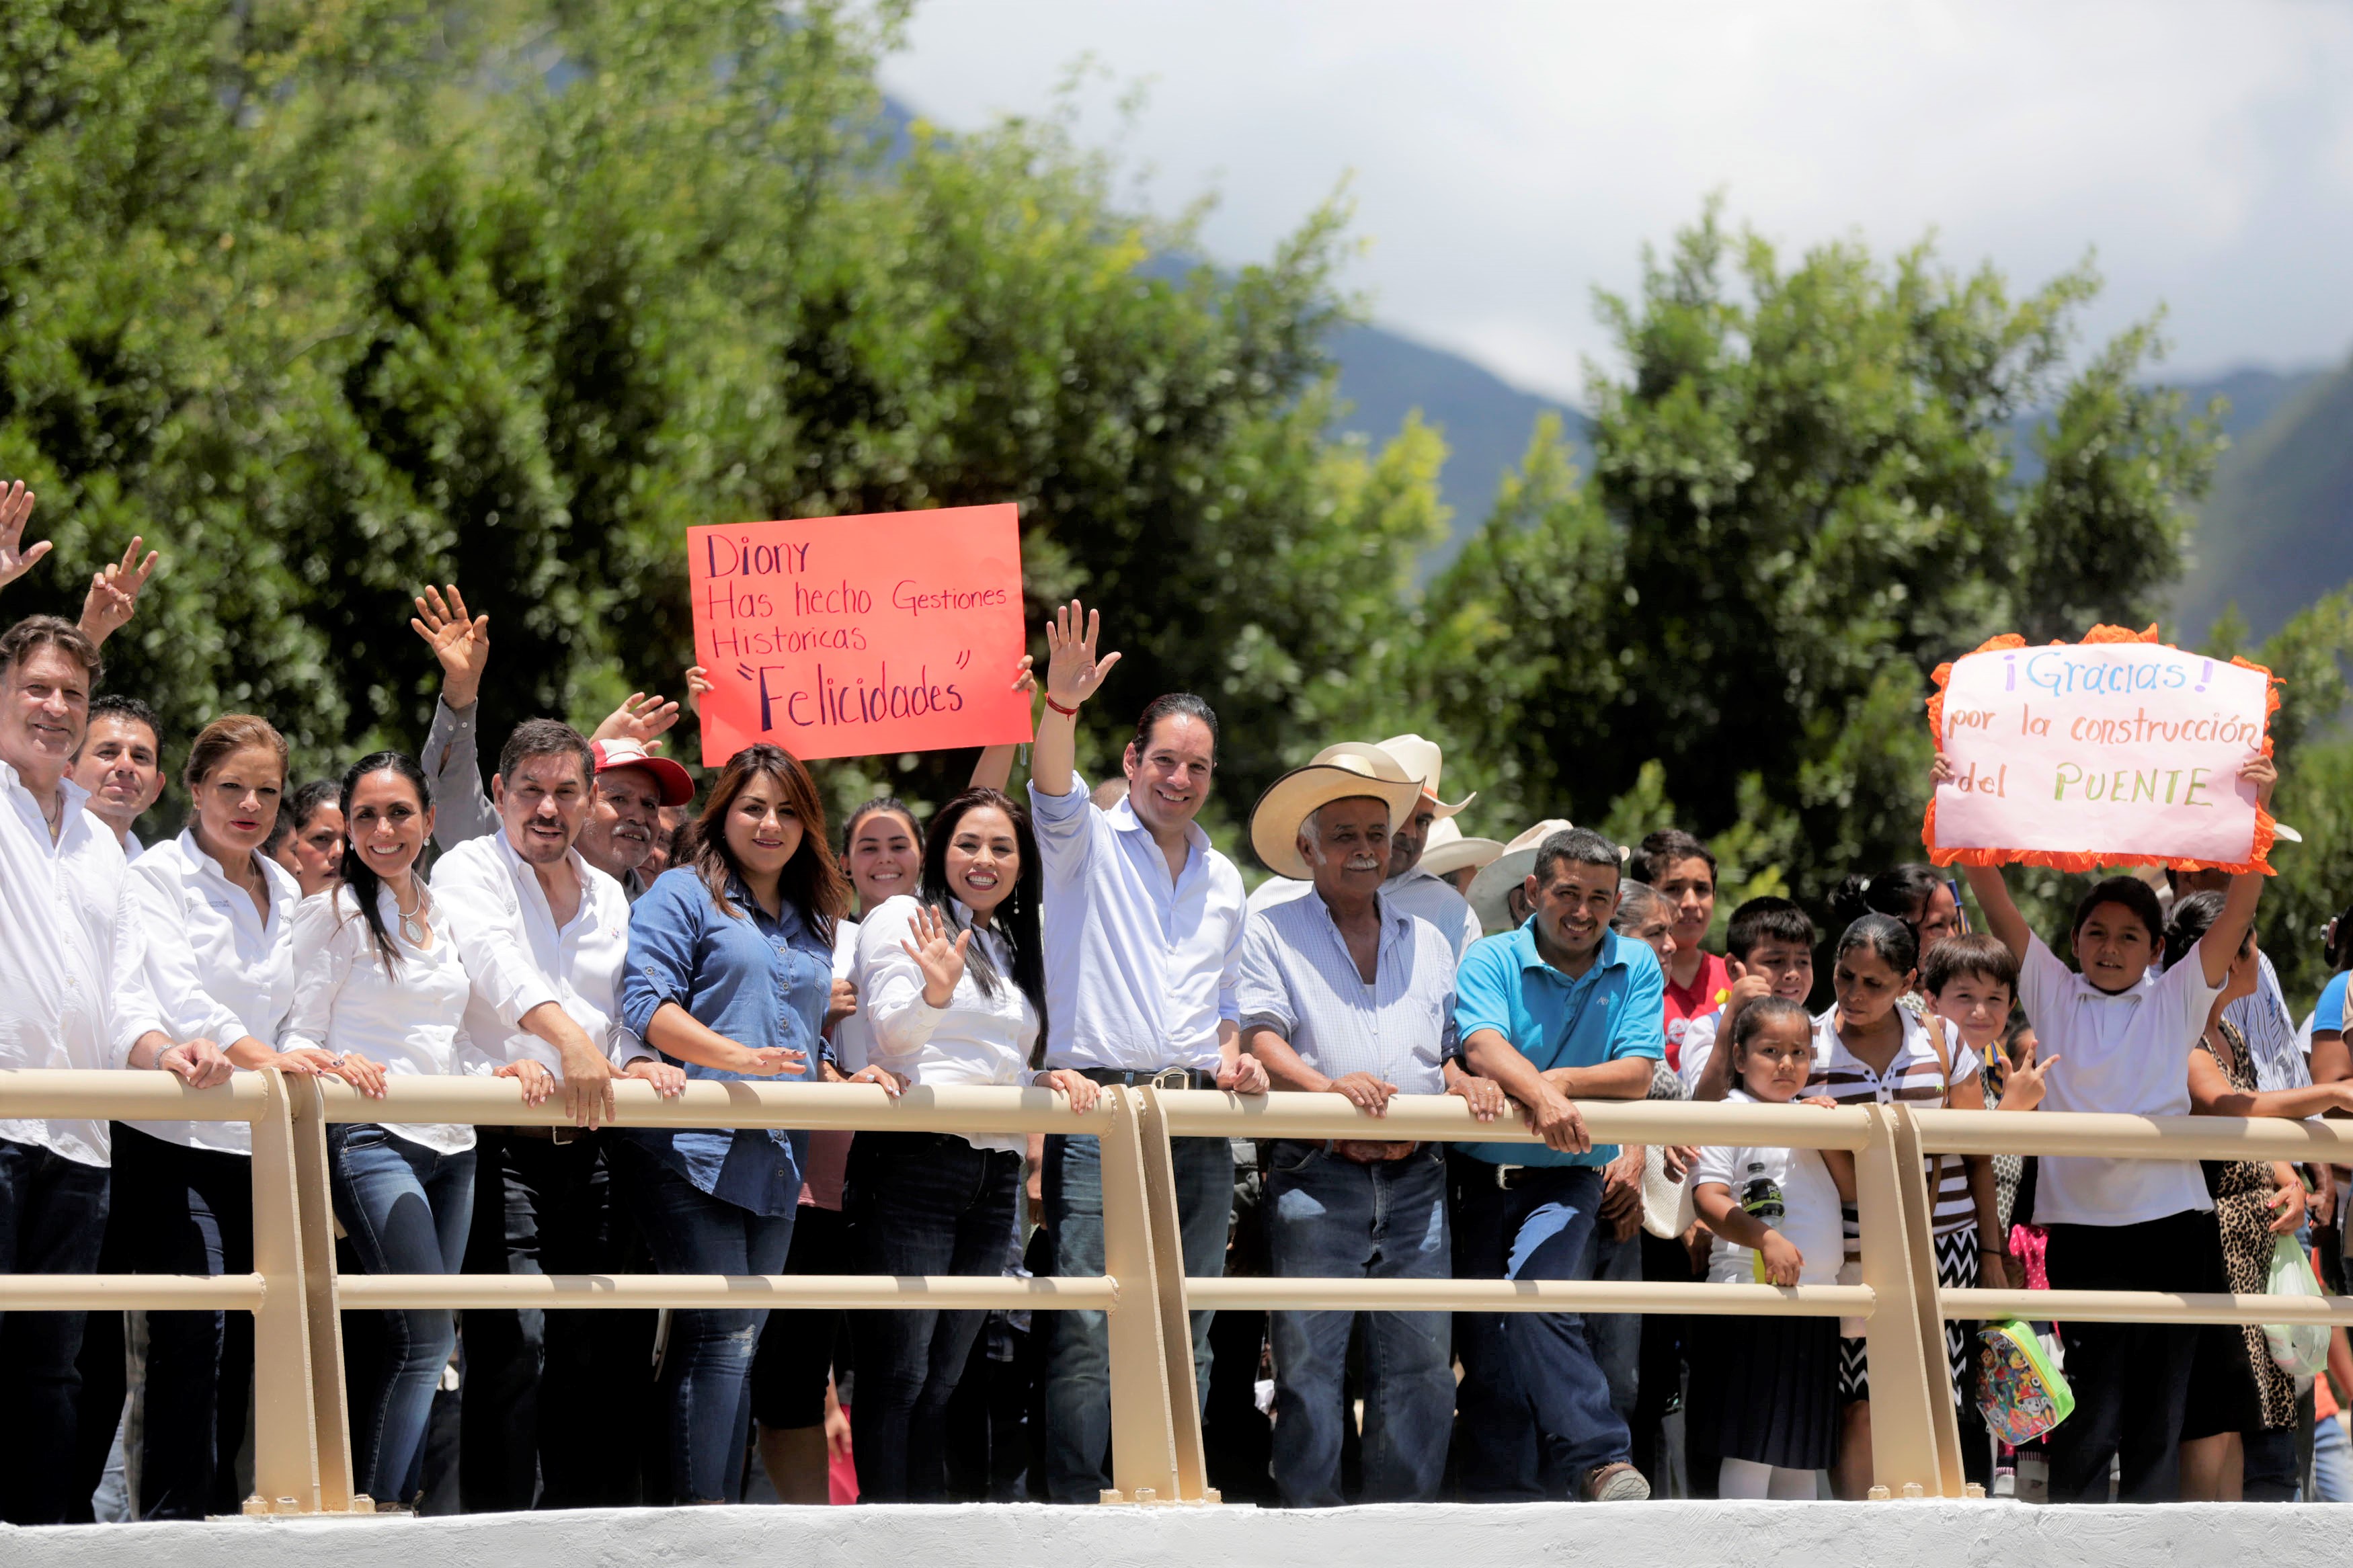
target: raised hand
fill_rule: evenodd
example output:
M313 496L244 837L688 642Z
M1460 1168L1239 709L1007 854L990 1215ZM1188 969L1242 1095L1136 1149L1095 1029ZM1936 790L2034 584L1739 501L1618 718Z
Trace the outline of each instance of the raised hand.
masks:
M20 550L22 531L33 510L37 498L19 479L0 491L0 586L22 575L52 549L51 542L42 541Z
M924 977L923 1000L930 1005L938 1009L947 1006L964 973L972 933L967 930L950 935L953 926L943 911L930 906L920 906L916 911L911 939L902 939L901 946L915 962Z
M2034 1042L2028 1040L2024 1058L2010 1068L1998 1109L2003 1110L2031 1110L2039 1106L2046 1093L2046 1076L2062 1059L2058 1055L2038 1059Z
M1018 692L1033 693L1039 689L1034 668L1034 657L1025 653L1018 662L1010 689Z
M2257 754L2242 766L2239 775L2242 780L2253 784L2256 790L2256 802L2260 809L2269 810L2278 774L2275 763L2271 756Z
M110 564L94 574L79 623L80 629L97 646L132 618L142 589L160 558L158 552L149 551L142 561L139 556L144 540L134 535L121 562Z
M411 626L431 647L444 670L443 701L453 710L463 710L475 701L488 658L488 615L470 618L463 597L454 584L444 590L429 586L415 601L417 614Z
M715 689L715 684L709 677L707 668L698 665L688 668L683 674L687 689L686 706L691 710L694 710L702 695Z
M1068 606L1058 608L1054 619L1045 629L1049 653L1046 694L1050 705L1059 703L1062 709L1074 709L1094 693L1122 656L1115 651L1097 661L1096 649L1100 627L1099 612L1085 611L1075 598Z
M631 740L653 749L655 739L674 726L680 718L681 705L676 701L635 691L597 726L590 741Z

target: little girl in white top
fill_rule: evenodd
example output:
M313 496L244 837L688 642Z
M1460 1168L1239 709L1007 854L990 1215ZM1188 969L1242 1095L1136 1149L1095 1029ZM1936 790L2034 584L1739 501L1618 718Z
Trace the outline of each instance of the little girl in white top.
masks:
M1720 1457L1719 1495L1724 1498L1812 1499L1816 1472L1833 1462L1839 1436L1837 1322L1830 1317L1694 1318L1690 1426L1694 1440ZM1833 1284L1842 1258L1841 1200L1853 1193L1853 1157L1845 1152L1778 1147L1702 1148L1691 1174L1695 1211L1715 1235L1708 1274L1710 1283ZM1789 1104L1799 1100L1813 1067L1812 1024L1800 1003L1769 995L1749 1004L1736 1021L1731 1047L1736 1083L1726 1102ZM1819 1097L1803 1103L1830 1106Z

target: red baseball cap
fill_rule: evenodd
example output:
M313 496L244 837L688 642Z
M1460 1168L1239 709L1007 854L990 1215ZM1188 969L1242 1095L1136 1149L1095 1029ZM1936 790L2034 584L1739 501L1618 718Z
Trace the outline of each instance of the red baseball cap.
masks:
M595 758L595 772L600 773L618 768L636 767L647 769L659 783L660 804L666 806L681 806L691 801L697 789L686 768L676 761L649 752L641 742L626 739L595 741L590 747Z

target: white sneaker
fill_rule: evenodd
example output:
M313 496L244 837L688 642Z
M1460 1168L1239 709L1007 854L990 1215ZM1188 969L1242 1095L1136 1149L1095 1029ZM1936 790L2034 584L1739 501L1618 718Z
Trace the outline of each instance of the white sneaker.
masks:
M1599 1502L1637 1501L1649 1500L1651 1494L1647 1479L1630 1463L1620 1462L1602 1467L1592 1472L1588 1479L1587 1491L1589 1500Z

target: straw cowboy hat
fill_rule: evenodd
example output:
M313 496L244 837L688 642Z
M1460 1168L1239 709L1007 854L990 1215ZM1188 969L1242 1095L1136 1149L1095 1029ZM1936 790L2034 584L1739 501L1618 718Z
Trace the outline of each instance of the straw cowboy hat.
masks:
M1417 734L1408 733L1379 742L1378 748L1391 755L1409 775L1421 779L1424 795L1434 806L1439 819L1451 817L1478 798L1475 791L1451 805L1440 799L1439 792L1442 769L1441 748Z
M1465 869L1483 868L1502 854L1505 846L1492 838L1465 837L1451 818L1436 822L1427 837L1419 868L1443 879Z
M1476 874L1467 896L1484 930L1491 932L1507 930L1513 926L1506 898L1510 889L1522 884L1534 868L1536 854L1544 840L1554 834L1570 830L1574 825L1565 819L1546 819L1528 828L1504 846L1499 855Z
M1415 807L1423 794L1420 780L1407 773L1390 756L1372 747L1326 749L1337 754L1285 773L1270 785L1254 807L1250 820L1250 844L1261 861L1278 875L1301 880L1311 880L1314 872L1297 848L1297 839L1304 818L1323 805L1345 798L1373 797L1386 802L1392 823Z

